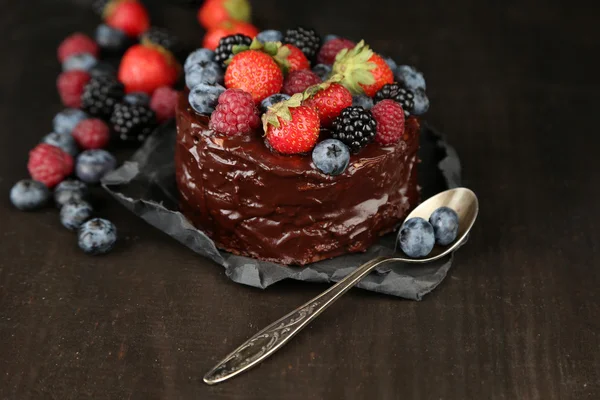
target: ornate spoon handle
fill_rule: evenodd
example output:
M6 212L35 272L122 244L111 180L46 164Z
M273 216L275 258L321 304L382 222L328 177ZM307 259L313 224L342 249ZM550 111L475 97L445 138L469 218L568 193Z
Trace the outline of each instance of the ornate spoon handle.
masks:
M224 381L258 364L273 354L335 301L356 284L365 276L381 264L394 259L385 257L379 257L364 264L326 291L265 328L252 337L226 357L204 376L204 382L210 385Z

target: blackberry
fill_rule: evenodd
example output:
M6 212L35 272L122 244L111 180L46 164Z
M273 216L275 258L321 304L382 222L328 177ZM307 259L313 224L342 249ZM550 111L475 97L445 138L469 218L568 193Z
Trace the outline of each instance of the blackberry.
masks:
M414 93L411 91L405 88L399 83L394 83L392 84L386 84L376 93L374 98L375 102L378 102L386 99L390 99L395 101L401 105L405 113L405 117L409 117L413 111L414 107Z
M101 75L92 78L85 88L81 99L82 109L90 115L103 119L107 119L111 116L113 109L117 103L121 101L125 93L123 85L113 77L106 75Z
M143 142L152 131L156 125L156 118L155 114L149 107L142 105L135 105L124 103L118 103L115 107L110 119L111 125L115 133L120 141L134 143L139 142Z
M283 43L293 45L299 48L306 56L310 60L314 60L321 46L321 38L315 30L299 27L295 29L288 29L285 34L283 39Z
M142 35L141 38L142 41L147 41L164 48L172 53L177 53L179 49L179 39L174 35L167 30L163 28L156 27L152 27Z
M234 35L226 36L219 41L219 44L215 51L214 59L221 67L225 68L226 66L225 62L231 57L233 56L233 47L237 45L244 45L248 46L252 43L252 39L246 35L240 34L236 34Z
M92 10L99 15L102 16L104 12L106 5L111 1L109 0L93 0L91 6Z
M352 152L357 152L375 138L377 125L376 121L371 112L359 106L350 106L343 110L342 113L333 121L332 137L339 140L348 146Z

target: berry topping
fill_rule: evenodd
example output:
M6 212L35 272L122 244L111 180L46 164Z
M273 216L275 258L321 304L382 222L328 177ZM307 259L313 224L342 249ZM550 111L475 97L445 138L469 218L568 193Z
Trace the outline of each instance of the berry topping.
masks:
M323 43L326 43L330 41L331 40L338 39L339 37L338 35L332 34L327 34L323 39Z
M412 113L417 116L425 114L429 108L429 100L426 94L424 89L417 89L414 93L414 97L413 101L414 103Z
M368 61L369 64L374 64L375 68L371 69L370 71L374 78L374 83L370 84L361 84L365 94L372 98L385 84L390 84L394 82L394 76L392 71L382 57L374 53Z
M179 76L180 67L177 61L172 54L161 47L149 44L150 45L136 45L129 48L122 58L119 69L118 78L124 85L127 93L140 91L150 94L159 87L164 86L171 86L176 83Z
M89 37L81 33L75 33L63 40L58 49L58 59L62 64L69 58L74 55L86 53L91 55L97 57L99 52L98 45Z
M230 21L238 21L249 22L251 15L251 7L248 0L206 0L198 12L198 20L203 27L207 29L213 29L219 27L222 23Z
M216 49L221 39L224 37L236 34L242 34L252 38L256 37L259 31L256 27L249 23L237 21L227 21L215 28L208 31L204 37L203 43L203 47L212 50Z
M71 71L76 70L89 71L98 61L94 56L88 53L80 53L69 57L63 62L62 67L63 71Z
M95 218L81 225L78 232L78 246L86 253L92 255L99 255L107 253L113 248L117 240L117 231L115 226L108 220L97 218Z
M289 49L289 56L288 54L287 59L289 66L289 72L301 70L306 70L310 68L310 62L301 50L295 46L290 44L287 44L282 47Z
M195 112L206 115L212 113L217 105L219 96L225 91L225 88L218 84L200 83L191 90L188 97L188 102Z
M375 104L371 111L377 123L377 130L376 141L383 145L391 145L399 142L403 137L405 125L405 115L401 105L392 100L386 99Z
M365 95L357 95L353 96L353 106L358 106L363 108L366 110L371 110L374 104L373 99Z
M91 218L93 211L90 204L82 200L73 199L66 203L60 210L60 220L63 226L68 229L74 231L78 230L81 225L89 219Z
M281 42L283 39L283 34L281 31L275 30L267 30L260 32L256 37L256 39L263 43L272 42Z
M179 92L167 86L156 89L153 95L150 104L150 108L155 112L158 123L162 123L170 119L175 117L175 112L179 94Z
M126 94L123 98L123 102L133 105L140 105L149 106L150 104L150 97L147 93L141 92L131 92L133 93Z
M344 109L351 106L353 101L352 95L349 90L340 84L334 83L324 89L319 91L312 97L305 101L305 104L315 108L317 111L321 120L321 125L326 128L330 126L334 119L340 115Z
M123 142L140 143L145 140L156 126L156 117L154 112L149 107L141 105L133 105L124 103L120 103L115 106L110 119L110 123L115 134L118 139Z
M126 47L128 42L128 38L126 34L119 29L104 24L100 24L96 29L95 33L95 37L96 41L101 48L108 51L117 51L121 50Z
M286 94L291 95L298 93L304 92L307 88L311 86L320 84L322 82L320 78L313 72L309 70L300 70L289 73L285 80L282 88L282 92Z
M406 65L398 66L395 72L395 77L397 81L401 83L407 88L415 92L418 89L426 90L426 83L423 74L415 69L414 67Z
M115 169L117 163L115 158L108 151L96 149L97 150L87 150L81 153L77 159L75 170L77 177L83 182L92 184L99 183L105 174Z
M81 107L81 96L87 83L90 81L91 77L87 72L79 70L69 71L61 73L57 80L57 86L58 92L63 103L66 107L77 108Z
M457 214L453 209L446 207L440 207L431 214L429 221L433 228L435 237L437 243L444 246L448 245L456 239L459 227L459 219Z
M398 67L396 63L392 58L388 57L384 57L384 60L389 67L392 71L393 72L395 72Z
M428 255L434 247L435 241L434 230L431 224L427 221L418 217L416 218L411 218L404 223L400 230L398 238L399 245L403 252L410 257L417 258L424 257Z
M312 71L316 74L324 81L328 79L332 71L332 67L328 65L322 64L318 64L313 67Z
M286 44L291 44L297 47L305 54L308 59L314 59L321 45L321 37L317 34L315 30L299 27L295 29L288 29L285 34L282 42Z
M73 179L65 180L58 184L54 190L54 200L57 207L60 208L70 201L76 200L77 201L81 201L86 199L89 192L88 188L86 184L78 180Z
M135 0L112 0L104 7L103 14L105 18L105 23L108 25L121 30L131 37L137 37L146 31L150 26L150 19L147 11L143 4Z
M93 119L88 119L81 122L76 126L72 133L73 138L81 148L86 150L93 149L100 149L106 147L110 140L110 130L107 124L103 120L91 118Z
M75 127L82 121L88 118L87 114L79 109L69 108L71 109L66 109L60 112L54 117L53 122L53 130L57 133L66 135L70 135Z
M291 97L290 95L278 93L270 96L262 101L260 106L260 110L262 114L266 113L267 112L269 107L273 107L276 104L289 99Z
M82 109L92 116L104 119L109 118L115 105L120 102L124 95L124 86L113 77L106 75L93 78L86 86L82 98Z
M201 83L208 83L213 84L222 83L223 79L223 71L217 63L212 61L200 61L199 63L195 64L187 71L185 76L186 86L191 89Z
M228 135L232 135L249 133L260 125L260 120L252 97L250 94L239 89L228 89L219 97L216 109L212 114L210 120L209 127L216 132Z
M179 39L173 34L164 28L156 27L152 27L141 35L140 41L145 44L150 44L161 47L166 50L172 53L177 53L179 50Z
M68 153L57 147L42 142L29 153L28 170L32 178L37 181L41 182L49 188L54 187L72 173L73 169L73 159Z
M214 59L221 67L226 68L226 62L234 55L233 50L234 46L250 46L252 42L252 38L242 34L236 34L234 35L226 36L219 41L219 44L214 53Z
M41 208L48 203L50 196L50 192L46 186L42 183L34 180L21 180L13 186L10 192L10 199L12 204L18 209L22 211L32 211Z
M259 103L266 98L273 94L279 93L283 84L283 72L273 58L269 54L256 50L248 50L237 54L232 58L225 74L225 86L228 88L236 88L241 89L251 94L256 104Z
M66 134L61 134L54 132L49 134L42 138L41 143L45 143L59 148L67 153L72 156L76 156L79 152L79 150L74 138L70 135Z
M337 55L341 50L346 49L353 49L357 44L350 40L341 38L337 38L326 42L321 48L319 52L317 57L317 61L322 64L328 65L332 65L335 61Z
M362 107L350 106L342 111L341 115L334 120L332 130L332 137L339 140L349 147L352 152L357 152L373 140L376 134L377 124L370 111L363 109Z
M325 174L334 176L342 174L348 166L350 158L350 152L347 146L339 140L335 139L326 139L315 146L312 153L312 159L317 169L318 169Z
M376 94L374 98L375 102L378 102L386 99L390 99L395 101L401 105L404 111L406 117L410 116L413 109L414 103L414 94L409 90L396 83L384 85Z
M215 55L213 51L205 48L201 48L191 53L190 53L186 59L184 66L184 70L186 74L191 69L197 64L204 62L214 61Z

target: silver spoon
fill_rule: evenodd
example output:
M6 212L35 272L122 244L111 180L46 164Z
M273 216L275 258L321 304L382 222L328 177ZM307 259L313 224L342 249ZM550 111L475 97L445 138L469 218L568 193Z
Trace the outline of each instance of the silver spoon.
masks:
M217 384L235 376L255 366L274 353L306 326L341 296L377 267L388 262L400 262L416 264L428 263L439 259L451 253L458 248L467 236L475 221L478 213L478 200L476 196L471 190L464 188L458 188L443 192L427 200L417 207L407 218L421 217L427 220L436 209L443 206L449 207L456 211L459 217L459 229L456 240L450 245L445 247L435 246L428 258L414 259L396 255L392 257L378 257L364 264L326 291L265 328L252 337L226 357L204 376L204 382L210 385Z

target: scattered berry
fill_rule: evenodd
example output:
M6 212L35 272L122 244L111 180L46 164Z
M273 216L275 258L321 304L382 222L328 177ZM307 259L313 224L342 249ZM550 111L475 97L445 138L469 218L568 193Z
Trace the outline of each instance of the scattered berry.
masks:
M208 30L219 27L223 23L231 21L237 21L250 22L251 12L251 7L248 0L206 0L199 10L197 17L200 24Z
M353 152L357 152L373 140L376 134L377 124L371 112L360 107L350 106L342 111L341 115L338 116L333 123L332 132L332 137L341 141Z
M285 44L287 45L282 46L286 48L290 51L290 53L287 58L289 65L289 72L297 71L302 70L306 70L310 68L310 62L301 50L295 46L290 44Z
M418 89L426 90L426 83L423 74L415 69L414 67L406 65L400 65L395 71L395 76L396 80L404 85L408 89L414 91Z
M319 52L317 57L317 61L322 64L328 65L332 65L335 61L337 55L341 50L346 49L351 49L355 47L356 43L350 40L341 38L337 38L329 41L324 44L321 48Z
M74 70L89 71L98 61L94 56L88 53L80 53L69 57L63 62L62 67L63 71L72 71Z
M75 127L82 121L88 118L85 112L78 109L73 108L69 108L64 110L60 112L54 117L53 122L53 130L57 133L66 135L70 135Z
M37 145L29 154L28 170L32 178L37 181L41 182L49 188L54 187L72 173L73 169L73 159L70 155L59 148L45 143Z
M185 77L186 85L190 90L201 83L206 83L215 84L223 82L223 71L217 63L213 61L201 61L193 66L187 71Z
M404 111L406 119L410 116L412 111L414 107L414 94L409 90L396 83L384 85L376 94L373 101L378 102L386 99L390 99L395 101L401 105Z
M424 89L417 89L414 93L414 97L413 101L414 103L412 112L415 115L419 116L424 114L428 111L429 107L429 100L426 94Z
M405 125L405 115L401 105L394 101L389 99L385 99L375 104L371 111L377 123L377 134L375 140L382 145L389 145L398 143L403 136Z
M321 37L317 34L315 30L299 27L295 29L288 29L285 34L283 40L283 44L292 44L301 50L306 56L310 60L314 59L321 46Z
M265 99L261 102L260 108L260 112L263 114L267 112L268 108L273 106L276 104L289 99L291 97L290 95L278 93L270 96Z
M315 146L312 153L312 158L313 162L318 169L325 174L334 176L342 174L348 166L350 158L350 152L347 146L339 140L335 139L326 139Z
M372 97L386 84L390 84L394 82L394 74L382 57L374 53L370 59L369 58L369 63L375 64L375 68L370 70L370 71L376 81L372 84L368 85L360 84L364 91L367 96Z
M78 235L78 246L86 253L92 255L99 255L107 253L114 248L117 238L117 231L115 226L108 220L97 218L95 218L86 222L79 228Z
M184 70L187 75L189 70L193 68L197 64L204 62L210 62L214 61L214 57L215 55L213 51L205 48L201 48L189 54L189 55L186 59L184 66Z
M92 78L102 77L106 76L115 79L116 71L114 67L110 64L106 62L101 61L94 65L88 72Z
M110 130L107 124L103 120L93 118L91 119L87 119L79 123L72 132L72 136L77 143L81 148L86 150L103 148L107 146L110 140Z
M373 99L365 95L357 95L353 96L353 101L352 105L354 106L358 106L363 108L366 110L371 110L374 104Z
M291 120L287 120L283 118L275 112L269 111L266 115L266 131L265 138L269 146L274 150L283 154L297 154L309 152L313 149L318 139L320 131L319 117L316 111L312 107L300 105L296 107L290 107ZM275 117L278 121L278 128L268 120L274 121Z
M75 231L79 229L82 224L92 217L93 210L89 203L82 200L71 200L62 206L60 213L60 220L63 226L70 230Z
M67 179L58 184L54 190L54 200L57 207L60 208L70 201L82 201L86 199L88 195L88 188L86 184L78 180L72 179Z
M332 67L328 65L322 64L318 64L313 67L312 71L324 81L328 79L332 71Z
M245 35L241 34L235 34L229 36L223 37L219 42L219 44L214 53L214 59L222 68L226 68L226 61L233 57L233 46L247 46L249 47L252 42L251 38Z
M225 88L218 84L200 83L191 90L188 97L189 104L197 113L206 115L213 112L217 104L219 96L225 91Z
M27 179L28 180L22 180L16 183L12 188L10 192L10 199L13 205L18 209L22 211L32 211L41 208L46 205L50 197L50 192L46 186L41 182Z
M155 113L156 117L158 123L162 123L170 119L175 117L175 111L179 96L179 92L167 86L165 86L157 89L154 93L151 100L150 107Z
M126 94L123 98L123 102L133 105L140 105L149 106L150 104L150 97L147 93L143 92L131 92L133 93Z
M221 39L224 37L236 34L242 34L252 38L256 37L258 30L256 27L249 23L237 21L229 21L221 24L220 26L208 31L204 37L203 43L203 47L212 50L216 49Z
M74 138L70 135L66 134L61 134L54 132L42 137L41 143L45 143L59 148L74 157L79 153L79 150L76 143Z
M97 150L87 150L81 153L77 159L75 170L77 177L82 181L89 184L94 184L99 183L102 178L109 172L115 169L117 163L115 158L108 151L96 149Z
M327 34L323 39L323 43L326 43L332 40L337 39L340 37L337 35L331 34Z
M146 44L150 43L156 46L159 46L168 51L175 54L179 51L180 47L179 39L172 33L168 30L164 28L156 27L151 27L145 32L141 35L140 40L142 43Z
M267 30L260 32L256 37L256 39L263 43L272 42L281 42L283 39L283 34L281 31L275 30Z
M430 253L434 246L435 242L434 230L429 222L421 218L417 217L418 218L412 218L406 221L401 228L399 233L398 240L401 249L407 256L415 258L425 257Z
M100 24L96 29L95 34L95 38L97 43L102 49L115 52L124 49L128 43L129 40L126 34L121 30L104 24Z
M318 92L312 97L305 101L305 104L315 108L320 116L322 126L326 128L330 126L335 118L339 116L344 109L351 106L353 101L352 95L349 90L340 84L334 83L327 88Z
M91 55L97 57L99 53L98 45L89 37L81 33L75 33L63 40L58 49L58 59L62 64L69 58L74 55L86 53Z
M140 143L144 141L150 134L156 126L156 115L149 107L141 105L132 105L124 103L120 103L115 106L110 119L110 123L115 134L118 139L123 142Z
M93 78L86 86L81 100L82 104L82 109L92 116L104 119L108 119L112 113L115 104L121 101L124 95L124 86L113 77L106 75Z
M385 57L384 60L389 67L392 71L393 72L395 72L398 67L396 62L390 57Z
M61 100L66 107L75 108L81 107L81 97L87 83L90 81L91 77L87 72L79 70L69 71L61 73L57 80L57 87Z
M266 98L273 94L279 93L283 84L283 73L273 58L264 52L253 50L248 50L237 54L231 60L225 74L225 86L228 88L234 88L241 89L251 94L256 104L259 103Z
M320 84L322 82L320 78L313 72L309 70L300 70L298 71L294 71L289 74L284 81L282 92L286 94L291 95L304 92L307 88L311 86Z
M158 87L174 85L179 77L180 67L177 61L172 54L159 47L142 45L135 45L128 49L121 61L118 74L119 79L125 86L126 93L142 91L151 95Z
M105 23L111 27L119 29L131 37L137 37L146 31L150 26L150 20L148 12L142 3L135 0L113 0L105 7L103 12L105 19Z
M444 246L448 245L456 239L459 227L459 219L457 214L453 209L446 207L440 207L431 214L429 221L433 228L435 237L437 243Z
M229 135L244 134L249 133L260 126L260 120L252 97L250 94L239 89L228 89L219 97L217 106L210 119L209 127L218 133Z

